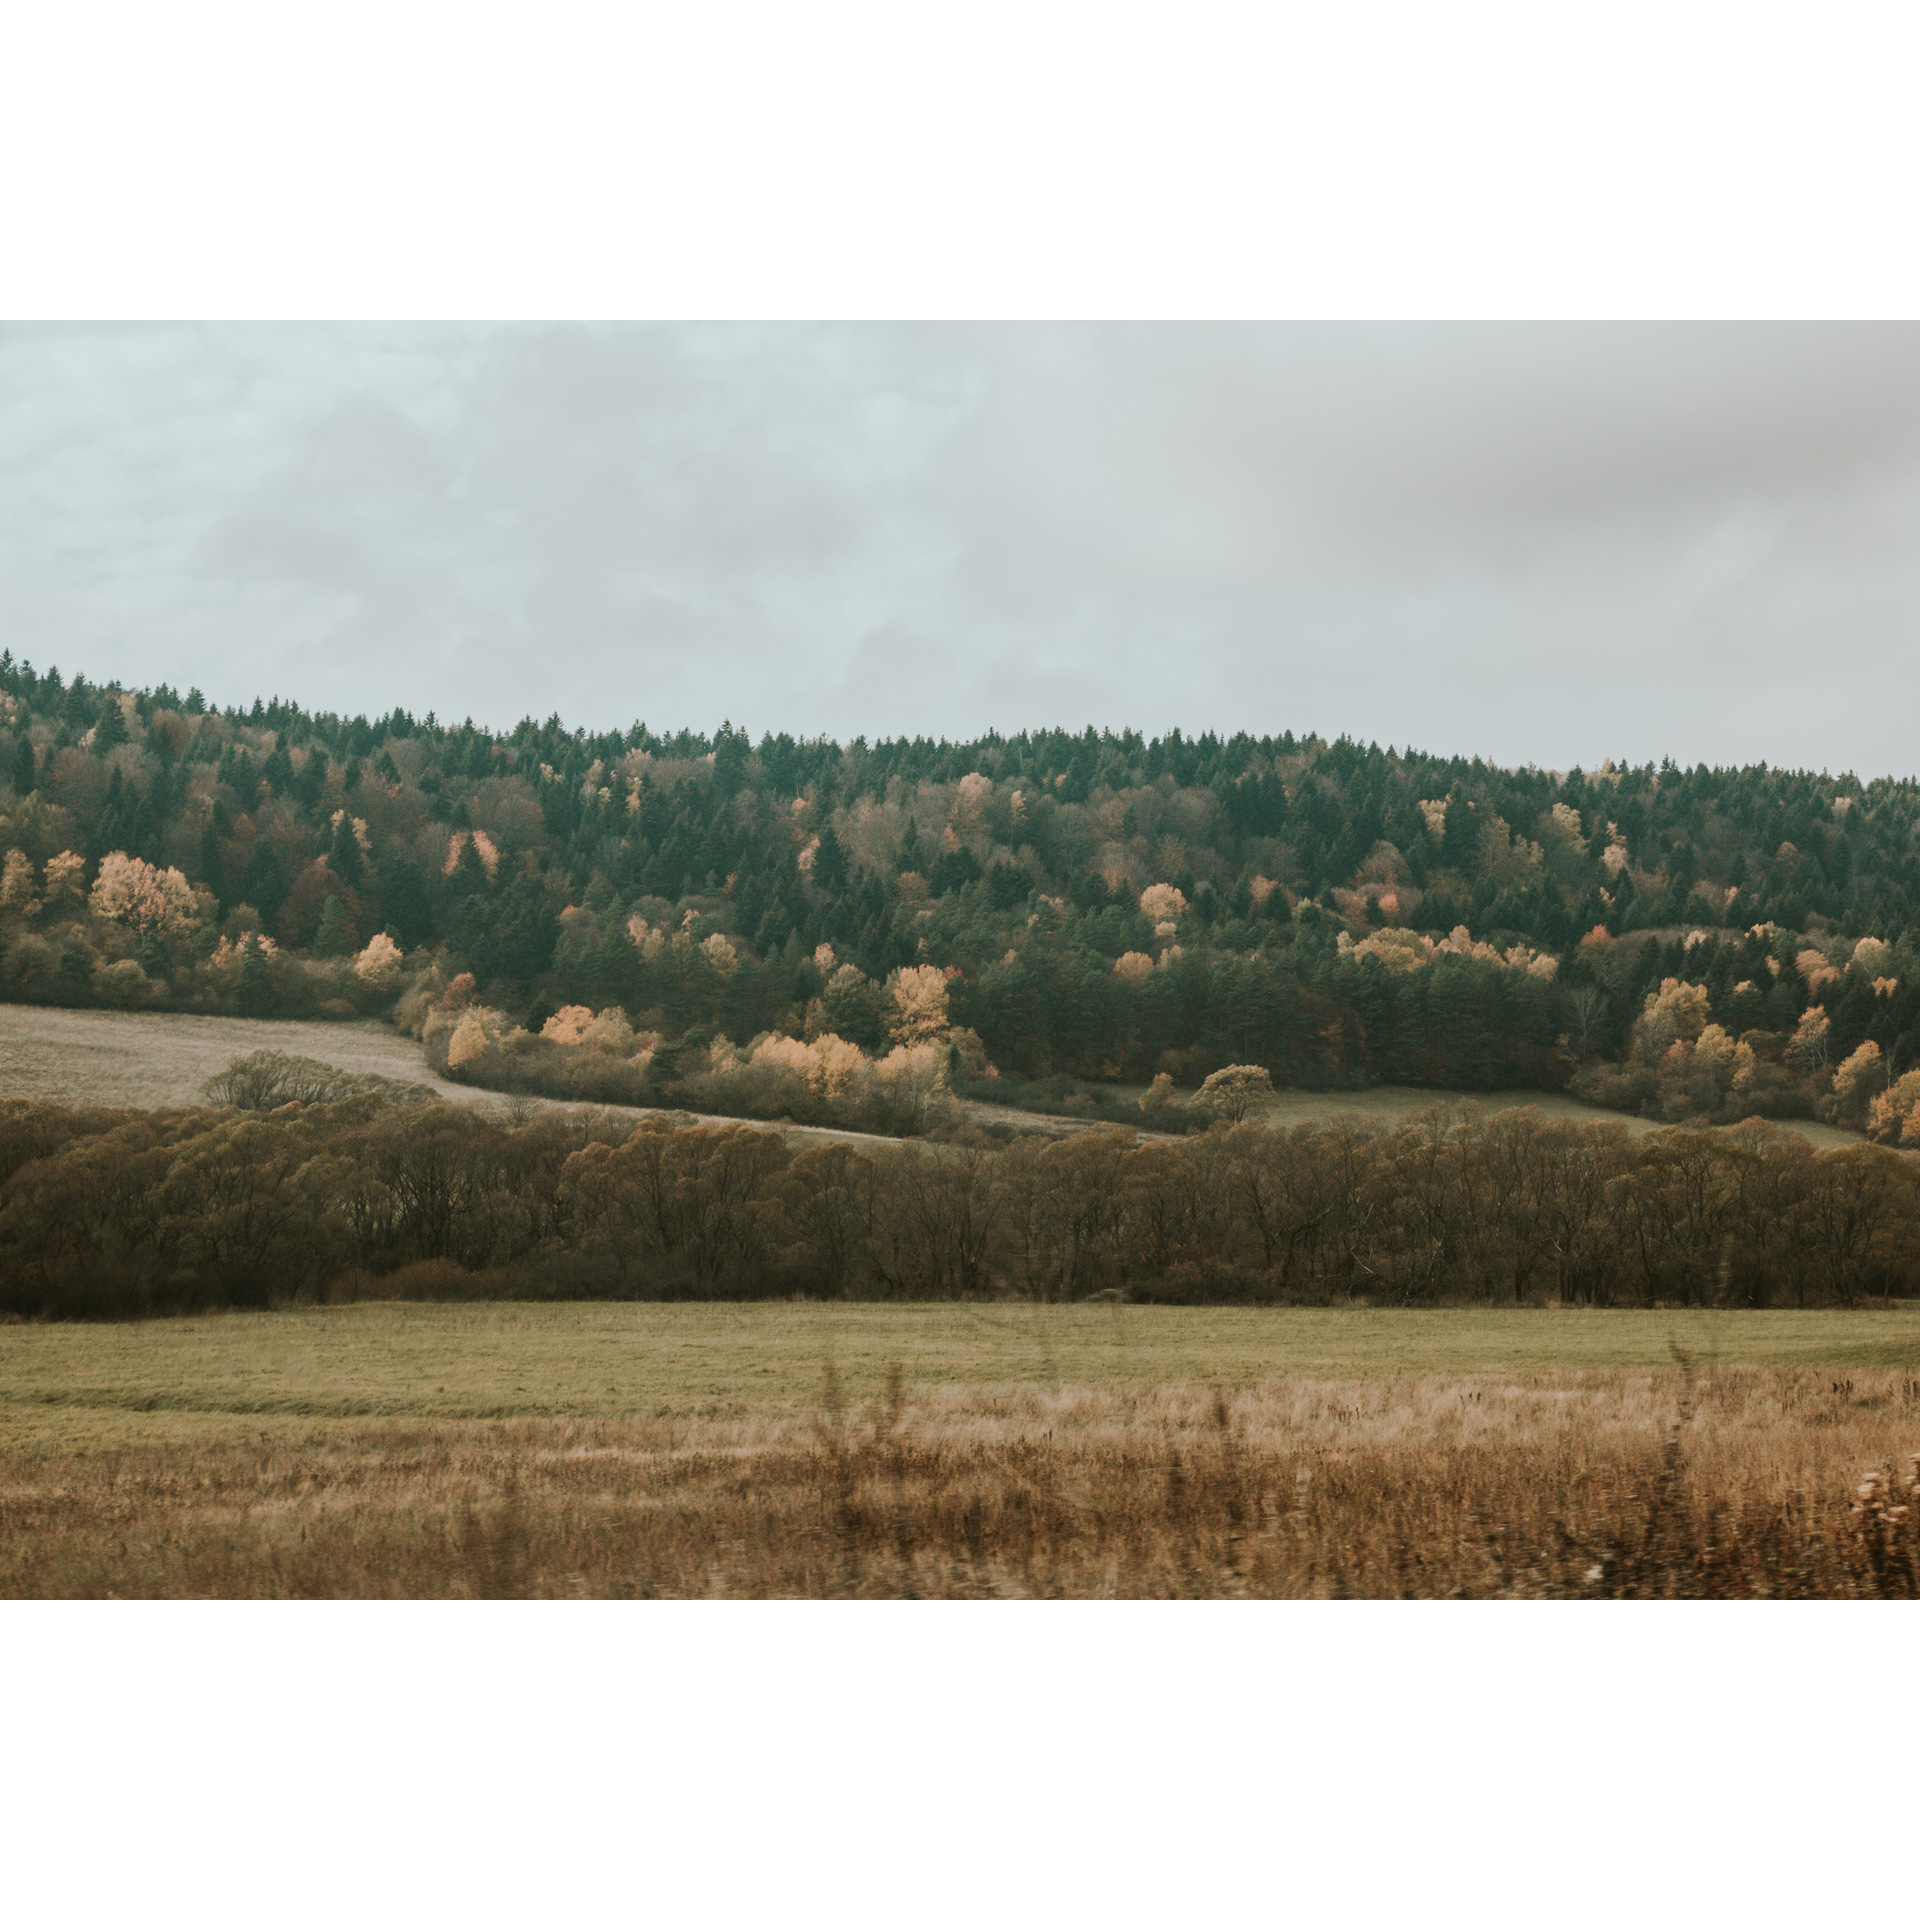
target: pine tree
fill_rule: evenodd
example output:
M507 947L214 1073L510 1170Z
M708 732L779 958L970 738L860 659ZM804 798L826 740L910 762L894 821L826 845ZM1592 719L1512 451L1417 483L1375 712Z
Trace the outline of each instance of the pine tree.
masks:
M266 1018L273 1012L275 993L270 964L256 936L250 933L243 942L240 975L236 993L236 1004L240 1015L251 1018Z
M115 747L126 743L129 738L129 730L117 696L109 695L105 698L95 729L93 748L96 755L104 758Z
M346 904L339 895L329 895L322 906L313 941L313 952L318 956L329 957L352 951L357 945L357 932Z
M347 887L358 891L364 882L366 869L364 857L350 816L343 812L336 827L328 855L328 867Z

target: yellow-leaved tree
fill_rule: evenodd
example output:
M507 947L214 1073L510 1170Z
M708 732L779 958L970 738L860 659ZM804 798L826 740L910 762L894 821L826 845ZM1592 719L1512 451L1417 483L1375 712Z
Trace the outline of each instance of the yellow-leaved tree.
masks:
M168 938L190 933L201 916L199 903L187 878L176 868L157 869L143 860L117 850L103 857L90 897L91 912L97 920L128 926L135 932Z
M1672 976L1665 978L1657 991L1646 995L1643 1014L1636 1023L1636 1046L1642 1058L1657 1063L1676 1042L1693 1043L1709 1023L1710 999L1705 985L1683 982Z
M889 1034L898 1047L910 1048L944 1038L950 1026L947 977L939 967L927 966L903 968L889 981L893 1005L888 1024Z

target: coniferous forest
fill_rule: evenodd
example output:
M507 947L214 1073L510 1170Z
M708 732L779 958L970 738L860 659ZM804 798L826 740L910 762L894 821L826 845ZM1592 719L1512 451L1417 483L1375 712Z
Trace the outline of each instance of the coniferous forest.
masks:
M1144 1087L1144 1120L1227 1065L1265 1067L1275 1083L1323 1089L1394 1083L1454 1090L1565 1086L1599 1104L1670 1119L1814 1116L1920 1144L1920 784L1758 767L1517 768L1317 737L1060 732L869 742L567 728L558 716L500 733L426 714L344 718L276 701L222 711L165 686L135 692L35 668L0 655L0 991L15 1001L286 1017L391 1016L449 1073L502 1088L728 1109L728 1075L772 1106L912 1132L929 1088Z

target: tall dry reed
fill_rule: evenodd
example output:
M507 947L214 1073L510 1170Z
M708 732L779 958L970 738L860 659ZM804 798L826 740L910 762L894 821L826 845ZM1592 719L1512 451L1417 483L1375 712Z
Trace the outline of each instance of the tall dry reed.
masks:
M1707 1372L1271 1382L1239 1392L1186 1388L906 1392L896 1372L882 1399L850 1406L831 1376L811 1417L345 1423L308 1440L0 1461L0 1594L22 1595L397 1596L1309 1596L1366 1597L1910 1596L1916 1592L1914 1449L1920 1442L1920 1382L1896 1374L1730 1369Z

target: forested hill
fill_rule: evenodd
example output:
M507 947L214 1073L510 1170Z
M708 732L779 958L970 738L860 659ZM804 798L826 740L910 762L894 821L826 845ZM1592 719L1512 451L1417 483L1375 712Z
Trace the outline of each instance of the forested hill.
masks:
M500 734L403 713L345 719L277 702L218 712L167 687L132 693L20 664L0 655L0 845L7 853L0 976L12 996L209 1006L240 992L233 954L271 955L246 991L292 1013L321 992L291 961L361 955L377 934L513 1014L617 1006L664 1038L833 1030L869 1049L889 1039L886 982L902 969L939 969L954 1030L971 1029L1002 1072L1184 1080L1224 1060L1254 1061L1305 1084L1379 1078L1458 1086L1562 1082L1586 1061L1630 1062L1663 979L1694 987L1673 1036L1688 1047L1715 1029L1761 1064L1785 1064L1811 1009L1823 1017L1822 1074L1872 1040L1887 1084L1920 1054L1920 785L1767 768L1629 767L1559 773L1306 737L1036 733L963 742L881 741L566 730L557 717Z

